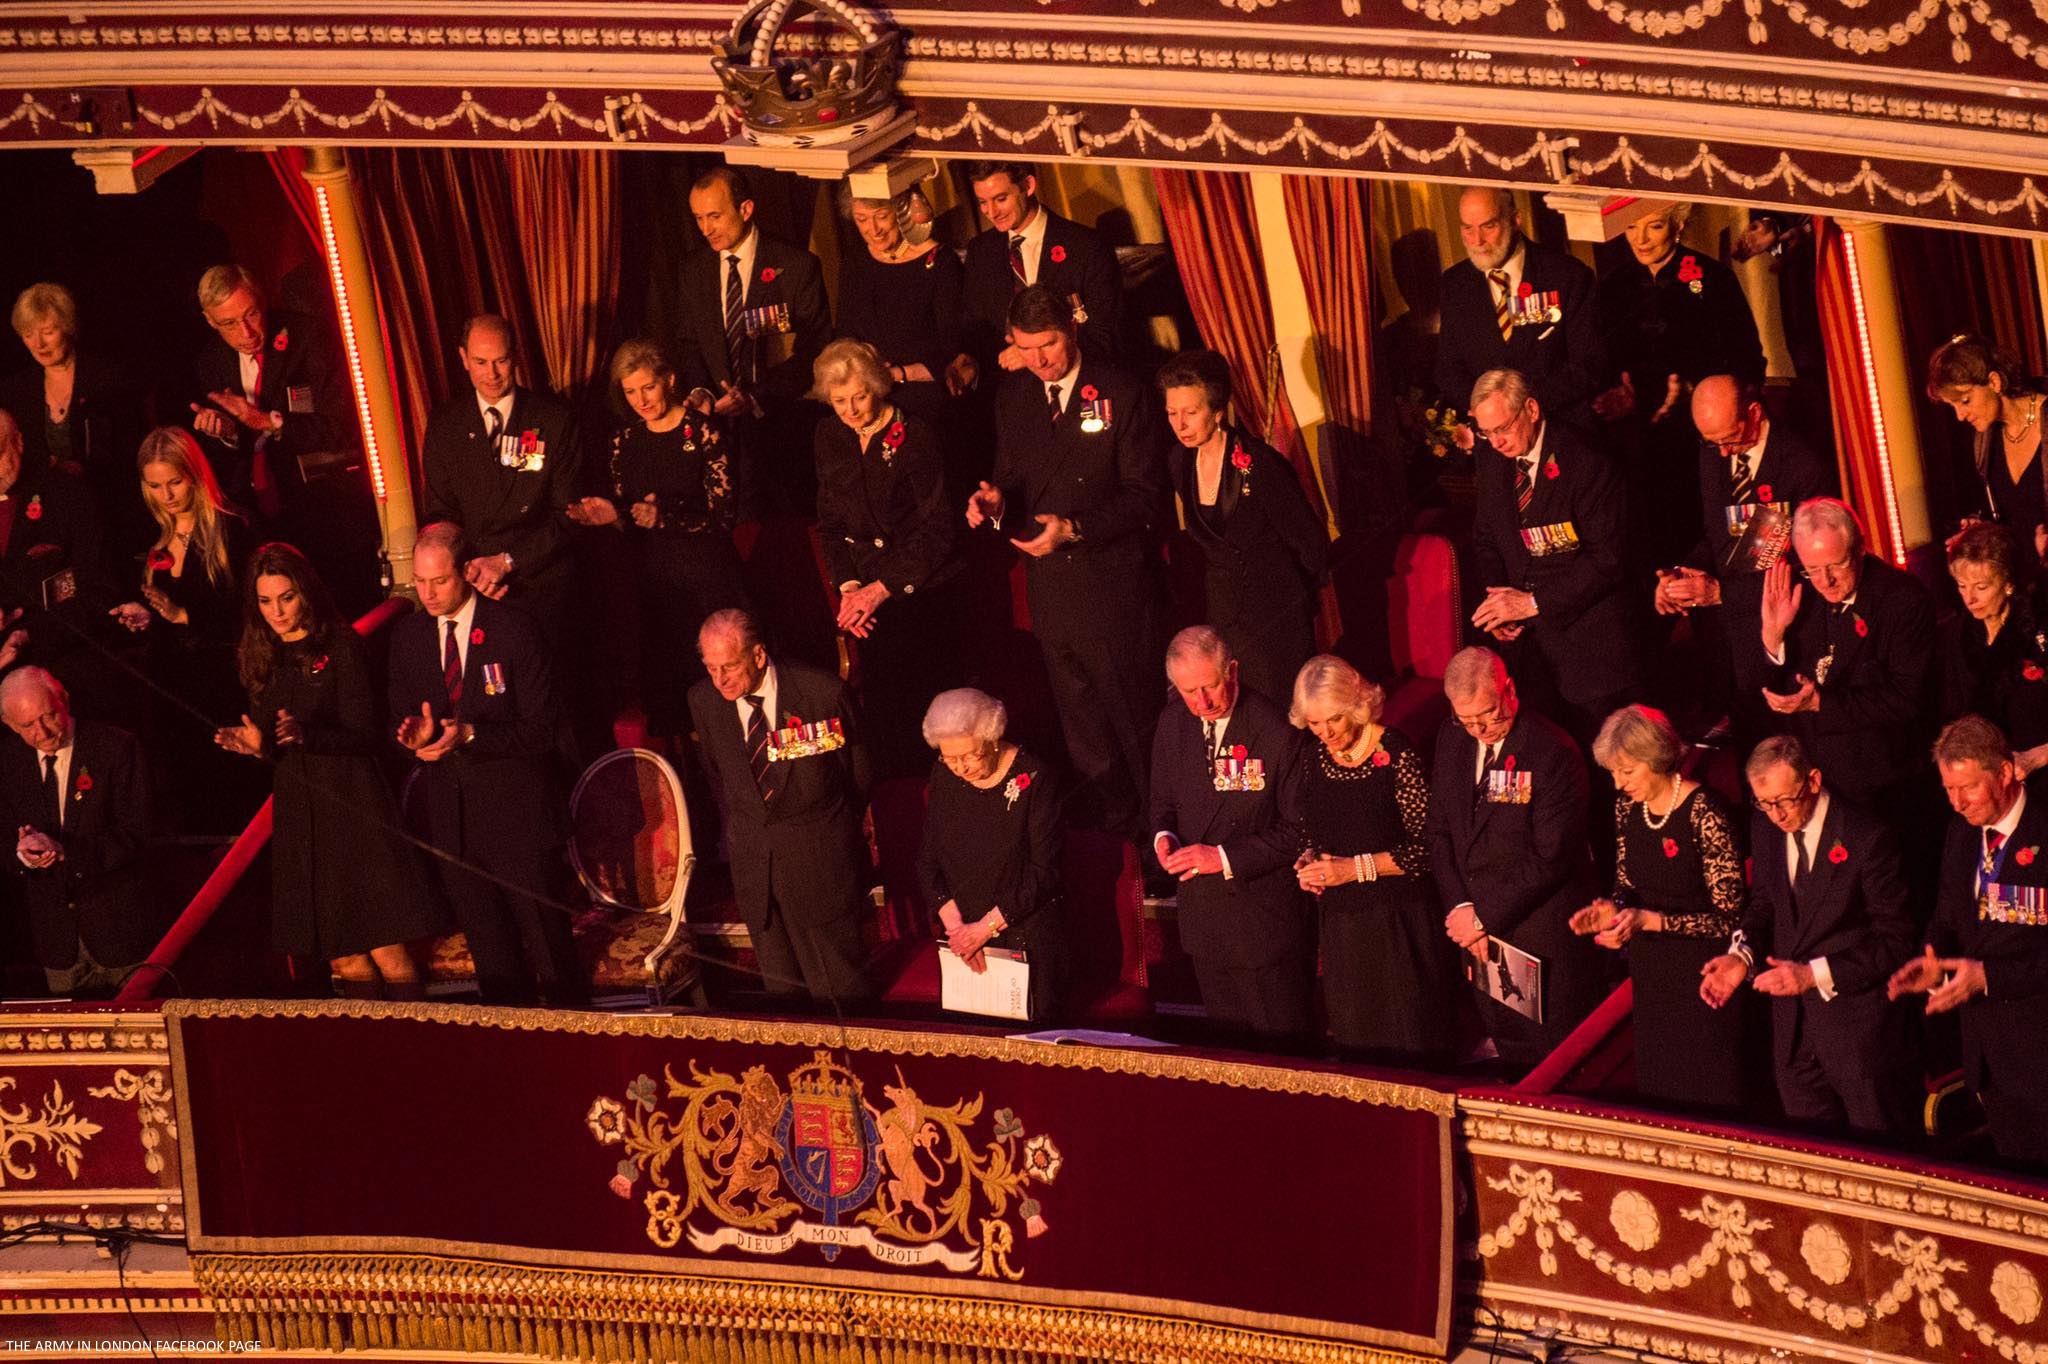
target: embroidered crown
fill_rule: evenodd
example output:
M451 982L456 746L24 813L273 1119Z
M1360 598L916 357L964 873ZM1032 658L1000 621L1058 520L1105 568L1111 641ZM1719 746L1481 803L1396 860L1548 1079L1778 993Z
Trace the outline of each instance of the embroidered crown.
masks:
M895 86L901 69L900 33L846 0L752 0L735 20L712 64L724 84L726 98L741 114L747 139L760 145L810 147L846 141L866 134L896 115ZM805 47L796 51L794 39L779 56L776 49L794 13L812 10L832 23L804 35Z

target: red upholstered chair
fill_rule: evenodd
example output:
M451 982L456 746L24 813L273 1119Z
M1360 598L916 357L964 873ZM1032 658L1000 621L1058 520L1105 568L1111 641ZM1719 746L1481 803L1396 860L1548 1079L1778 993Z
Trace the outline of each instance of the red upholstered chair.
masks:
M1136 848L1126 838L1096 831L1070 830L1063 837L1062 864L1066 924L1072 958L1068 1011L1076 1023L1125 1029L1149 1019L1153 1012L1145 955L1142 876Z
M940 998L939 973L935 948L936 932L921 902L917 886L916 861L924 823L927 783L920 778L902 778L878 784L871 794L870 804L883 898L874 926L877 943L869 968L886 1004L937 1008Z
M1395 672L1386 682L1385 721L1427 751L1450 709L1441 689L1446 666L1460 646L1460 585L1455 551L1450 541L1438 535L1410 535L1399 541L1387 587L1389 644Z

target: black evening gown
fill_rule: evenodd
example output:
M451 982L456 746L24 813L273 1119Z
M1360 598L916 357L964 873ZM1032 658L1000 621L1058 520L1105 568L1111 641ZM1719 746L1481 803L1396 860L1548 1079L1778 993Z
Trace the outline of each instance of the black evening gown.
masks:
M387 743L366 651L351 628L339 625L327 637L277 644L271 679L250 701L250 714L276 764L271 852L273 885L272 935L278 951L326 960L445 932L447 916L429 887L417 854L402 836L395 802L375 759ZM288 711L303 725L304 743L277 748L273 742L277 712Z
M1436 905L1424 832L1428 803L1428 777L1420 757L1405 736L1389 728L1374 753L1356 769L1339 766L1320 742L1304 757L1302 802L1305 833L1312 850L1337 857L1388 852L1404 874L1331 887L1318 897L1323 991L1331 1033L1340 1049L1395 1064L1424 1065L1451 1059L1457 1040L1457 1008L1462 984Z
M2048 491L2044 486L2041 466L2042 448L2037 449L2015 479L2003 454L2005 426L2000 422L1992 425L1983 444L1987 452L1983 482L1990 518L2009 529L2023 552L2032 553L2035 528L2048 524Z
M956 776L941 762L932 764L927 811L918 858L919 884L926 908L934 920L947 899L955 901L966 924L977 921L998 906L1008 927L989 945L1007 950L1023 950L1030 965L1029 1022L1044 1027L1061 1019L1069 954L1060 882L1059 792L1046 765L1020 747L1002 783L983 789Z
M1699 994L1701 967L1725 951L1746 910L1743 829L1725 797L1707 787L1696 787L1657 829L1650 827L1645 806L1621 796L1617 800L1616 903L1661 912L1663 931L1634 933L1626 948L1633 989L1633 1029L1637 1091L1646 1099L1706 1109L1736 1110L1742 1103L1744 1008L1737 1002L1716 1011Z
M228 576L218 583L210 576L196 545L188 548L180 574L144 563L143 576L188 614L186 624L174 625L154 613L145 636L150 676L161 690L154 708L153 781L158 787L160 810L181 812L185 832L237 833L260 804L264 794L260 771L212 743L215 729L238 722L245 700L237 671L236 654L243 618L243 577L255 537L241 517L222 512L219 523L227 549Z
M895 384L890 399L935 426L944 423L949 400L943 377L947 366L962 349L960 321L962 266L951 251L935 243L930 250L905 262L890 264L876 260L862 245L848 252L842 262L838 315L840 336L869 342L889 365L926 365L934 380Z
M642 622L640 679L643 702L657 732L670 735L688 733L687 690L703 673L696 646L698 628L712 611L748 605L732 531L736 516L726 439L716 423L690 412L679 425L667 432L652 432L642 425L629 426L615 435L610 464L611 496L633 551ZM656 500L658 524L646 530L632 520L630 508L652 493Z
M2017 751L2048 743L2048 629L2044 629L2031 604L2016 592L2007 618L1996 638L1987 640L1983 624L1963 612L1944 623L1941 652L1944 672L1941 718L1945 724L1965 714L1978 714L1997 724Z

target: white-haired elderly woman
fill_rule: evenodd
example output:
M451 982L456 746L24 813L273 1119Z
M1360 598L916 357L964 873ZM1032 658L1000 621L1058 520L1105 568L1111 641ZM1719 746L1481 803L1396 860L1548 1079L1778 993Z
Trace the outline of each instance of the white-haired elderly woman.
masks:
M1705 1109L1736 1109L1742 1101L1742 1009L1714 1011L1700 998L1702 968L1724 953L1746 910L1745 830L1726 797L1681 773L1685 745L1663 711L1635 704L1609 715L1593 744L1594 759L1612 775L1617 789L1614 895L1583 907L1570 920L1573 931L1611 949L1626 949L1634 996L1633 1025L1637 1091L1647 1099Z
M1426 1064L1447 1059L1456 1041L1454 1002L1460 997L1456 963L1436 911L1425 832L1429 780L1420 756L1405 736L1380 721L1385 692L1342 659L1323 654L1309 659L1295 678L1289 719L1320 742L1301 765L1303 824L1307 845L1296 866L1301 887L1318 897L1323 985L1328 1022L1340 1053L1395 1064Z
M72 293L60 284L41 282L22 290L13 304L10 322L35 364L0 383L0 406L14 418L23 438L23 466L32 472L56 465L87 477L116 543L112 547L124 552L142 549L149 521L135 504L133 457L142 433L142 403L135 388L119 368L99 353L81 355L78 346L78 309Z
M943 421L947 407L946 364L961 351L962 266L953 252L931 236L929 226L916 221L917 192L911 190L887 199L855 197L843 184L839 201L865 248L842 258L838 309L839 337L863 341L874 347L896 389L896 400L907 410L935 424Z
M919 884L926 906L935 912L950 948L978 973L986 969L985 948L1023 951L1030 966L1029 1020L1043 1024L1059 1018L1068 947L1061 917L1059 794L1048 767L1004 737L1008 714L1002 702L980 691L966 687L939 693L926 711L922 726L925 740L940 755L931 770L926 818L918 861Z
M927 763L919 739L919 699L956 681L959 623L955 545L958 504L948 495L938 438L930 424L896 406L889 369L871 344L842 338L826 345L814 363L814 396L830 404L833 415L819 420L813 442L818 485L817 529L826 566L838 591L837 628L857 639L866 730L881 777L914 775Z
M1709 375L1731 375L1744 385L1762 385L1766 365L1754 316L1733 270L1711 253L1685 246L1681 239L1692 205L1652 200L1624 230L1630 252L1599 279L1595 300L1611 386L1595 400L1596 411L1608 420L1620 465L1631 473L1631 492L1640 538L1635 548L1657 564L1676 563L1699 537L1698 437L1690 412L1690 388Z

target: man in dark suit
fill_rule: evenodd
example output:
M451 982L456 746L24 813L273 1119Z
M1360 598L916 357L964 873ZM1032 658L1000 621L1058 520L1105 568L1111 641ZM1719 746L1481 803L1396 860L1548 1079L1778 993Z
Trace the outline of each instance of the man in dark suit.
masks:
M805 399L813 384L813 363L833 331L819 260L806 249L766 235L754 224L755 205L739 172L721 165L698 178L689 195L691 213L710 250L689 254L681 264L678 291L685 323L675 354L678 375L694 408L724 418L734 445L736 491L744 518L769 510L809 518L816 504L811 435L818 413Z
M1157 711L1158 558L1154 535L1163 512L1165 475L1158 399L1140 382L1082 351L1068 305L1047 288L1035 285L1017 294L1010 307L1009 336L1026 360L997 393L997 449L994 476L968 499L968 526L995 525L1027 558L1027 589L1033 628L1044 654L1069 756L1100 807L1092 813L1102 826L1141 838L1151 734Z
M63 684L41 668L22 667L0 680L0 716L22 741L0 755L0 796L18 833L14 870L21 878L35 952L53 994L112 993L153 946L157 927L142 911L141 856L150 833L148 786L140 746L128 732L101 724L74 721Z
M240 265L222 265L206 270L197 288L201 310L217 336L195 362L202 400L192 402L193 428L200 433L224 492L239 505L253 509L264 531L302 547L344 603L374 599L379 531L369 477L363 469L359 418L329 322L267 305L256 278Z
M1314 951L1310 911L1295 877L1294 862L1303 845L1299 819L1300 734L1275 703L1239 685L1237 662L1216 630L1203 624L1179 631L1166 650L1166 675L1178 695L1160 715L1152 752L1150 824L1154 854L1167 874L1178 877L1178 922L1181 943L1191 956L1207 1017L1219 1027L1246 1030L1269 1044L1306 1041Z
M1435 379L1441 400L1456 408L1486 371L1510 368L1522 374L1554 415L1588 433L1598 428L1590 406L1606 369L1594 302L1595 280L1592 271L1570 255L1539 246L1524 236L1511 192L1496 186L1466 188L1459 199L1459 221L1468 259L1449 268L1442 277L1441 312Z
M438 522L421 529L414 546L414 582L424 612L401 619L391 631L388 710L397 720L396 740L417 763L409 802L435 848L443 886L469 946L485 1003L581 1007L589 988L576 953L568 914L549 894L566 833L564 803L553 767L556 714L551 665L537 624L525 613L473 591L462 570L467 548L460 526Z
M560 400L514 384L515 341L509 321L487 313L467 320L457 350L470 386L441 403L428 420L423 447L426 519L460 524L473 553L464 570L470 585L487 597L508 600L532 613L552 646L564 640L573 596L573 525L566 512L578 492L581 461L573 414Z
M1892 998L1924 993L1929 1016L1959 1009L1965 1076L1986 1112L1996 1152L2008 1163L2048 1168L2048 1076L2040 1061L2048 1046L2048 857L2048 807L2033 799L2018 775L2005 735L1982 717L1966 716L1950 724L1937 739L1933 756L1955 817L1948 826L1941 866L1937 907L1922 955L1899 966L1887 985Z
M1475 647L1460 651L1447 666L1444 684L1453 711L1436 742L1428 824L1433 874L1447 911L1445 932L1471 958L1473 972L1495 971L1491 939L1508 943L1541 961L1540 1023L1482 993L1480 1009L1501 1060L1518 1067L1532 1066L1563 1040L1603 996L1602 964L1590 940L1573 934L1568 920L1598 892L1586 842L1587 772L1579 750L1562 729L1521 706L1506 666L1493 651Z
M798 663L771 661L752 617L738 609L714 612L699 630L699 650L709 676L691 687L688 701L708 771L721 792L736 900L749 929L764 987L770 995L788 997L805 991L819 1006L845 1006L867 999L869 992L861 930L871 870L862 825L869 782L869 761L850 696L840 679Z
M1608 459L1566 426L1546 420L1546 410L1516 371L1495 369L1481 376L1470 393L1473 420L1498 457L1481 457L1477 471L1474 547L1475 577L1486 593L1471 622L1503 642L1521 641L1519 658L1535 704L1553 714L1586 743L1610 713L1631 699L1641 680L1638 606L1631 601L1623 561L1627 502L1620 479Z
M1761 649L1767 673L1762 696L1843 797L1887 819L1901 836L1908 878L1921 904L1931 901L1941 821L1923 758L1935 715L1934 608L1931 592L1911 574L1865 552L1862 531L1851 509L1833 498L1814 498L1798 507L1792 522L1791 552L1764 575L1761 610ZM1794 584L1792 554L1796 554L1805 585Z
M1041 285L1069 307L1083 347L1100 359L1115 361L1120 350L1122 309L1121 276L1113 249L1094 231L1048 210L1038 200L1038 178L1029 164L997 161L969 161L966 172L979 209L991 226L971 240L967 249L962 295L964 351L947 367L947 383L955 394L1024 367L1023 356L1007 335L1009 307L1013 296L1028 286Z
M1727 954L1708 962L1702 973L1701 996L1712 1008L1726 1007L1745 978L1772 1000L1776 1086L1787 1115L1796 1122L1852 1130L1866 1137L1908 1140L1918 1128L1915 1037L1907 1013L1887 1000L1883 982L1916 939L1896 844L1881 821L1831 796L1795 738L1775 735L1756 747L1745 768L1757 808L1751 831L1751 895L1748 913Z

